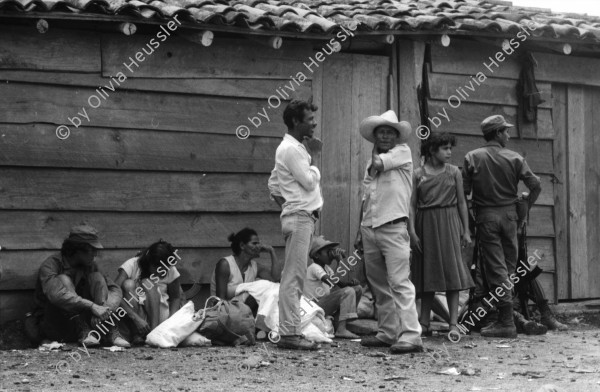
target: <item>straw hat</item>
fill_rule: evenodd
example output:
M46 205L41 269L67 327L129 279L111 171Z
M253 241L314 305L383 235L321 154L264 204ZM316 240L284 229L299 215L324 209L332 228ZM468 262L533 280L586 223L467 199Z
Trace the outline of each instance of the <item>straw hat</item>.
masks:
M406 142L411 132L411 125L406 121L399 122L397 116L394 111L390 110L382 114L368 117L361 122L359 129L362 136L371 143L375 143L374 131L378 126L385 125L389 126L397 130L400 135L400 144Z

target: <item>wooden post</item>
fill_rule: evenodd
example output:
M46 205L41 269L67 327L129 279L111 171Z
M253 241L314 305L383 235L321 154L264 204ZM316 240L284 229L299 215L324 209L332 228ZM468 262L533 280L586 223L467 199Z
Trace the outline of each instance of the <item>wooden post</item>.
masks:
M48 22L44 19L39 19L38 21L37 19L36 25L37 31L41 34L43 34L47 32L49 28L49 26Z
M440 41L441 43L444 47L448 47L449 46L451 41L450 37L446 34L444 34L440 37Z
M411 125L413 129L413 133L409 139L408 144L411 149L413 160L413 164L415 168L420 167L420 141L415 132L416 128L421 124L421 116L417 92L417 86L422 85L422 78L424 62L425 43L406 39L398 40L398 71L399 111L399 119L408 121Z
M214 33L211 31L205 30L207 31L186 31L179 33L179 36L189 41L206 47L211 46L214 38Z
M137 28L135 24L128 22L123 22L125 23L120 23L118 26L118 31L128 36L135 34Z
M568 204L569 249L571 289L571 299L587 298L589 277L588 272L586 199L585 192L585 178L586 174L585 161L585 144L589 141L585 140L586 114L585 91L583 86L568 85L567 92L567 169L569 197Z
M386 44L390 44L394 43L395 39L395 36L391 34L386 34L388 35L379 36L374 39L377 42L385 43Z
M554 84L552 86L553 107L552 111L554 134L553 144L554 178L553 184L554 196L555 234L555 248L556 272L555 276L556 282L556 286L554 302L560 299L567 299L571 298L569 264L568 221L568 184L566 176L567 168L567 90L566 85Z
M269 37L265 39L264 37L254 37L250 36L249 39L262 45L267 46L274 49L280 49L282 45L282 38L279 36L275 36Z

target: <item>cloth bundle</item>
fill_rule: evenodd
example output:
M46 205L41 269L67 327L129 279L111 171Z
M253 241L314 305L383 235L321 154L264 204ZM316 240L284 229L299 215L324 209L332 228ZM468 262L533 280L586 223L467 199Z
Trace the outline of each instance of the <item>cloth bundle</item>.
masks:
M191 336L194 332L201 324L203 319L198 318L195 314L193 301L188 301L185 305L170 317L159 325L148 334L146 338L146 343L151 346L163 348L171 348L177 346L189 337L191 338L185 344L200 345L211 342L203 337Z
M278 305L279 289L279 284L265 280L258 280L258 281L240 284L236 289L235 295L246 292L255 298L259 305L256 320L256 327L266 331L279 331L279 309ZM313 302L309 302L306 297L302 296L300 303L301 324L300 328L304 337L309 340L321 343L330 343L333 341L327 336L325 315L323 309Z

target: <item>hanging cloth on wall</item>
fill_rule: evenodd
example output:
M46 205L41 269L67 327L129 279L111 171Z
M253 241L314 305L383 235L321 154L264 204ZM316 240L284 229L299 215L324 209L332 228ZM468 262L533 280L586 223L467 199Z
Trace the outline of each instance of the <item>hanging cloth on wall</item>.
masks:
M520 135L522 136L523 128L521 127L525 124L530 123L534 125L535 134L537 140L537 107L544 102L536 85L534 73L534 68L537 67L537 62L531 52L527 52L522 58L522 64L519 79L517 85L517 96L518 104L517 123Z

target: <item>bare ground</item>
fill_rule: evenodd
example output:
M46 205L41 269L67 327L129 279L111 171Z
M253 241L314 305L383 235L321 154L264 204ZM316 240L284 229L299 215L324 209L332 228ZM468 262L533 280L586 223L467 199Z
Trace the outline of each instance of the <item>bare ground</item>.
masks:
M450 343L442 335L425 339L426 353L391 356L387 350L363 348L358 342L336 341L334 346L326 345L318 352L300 352L281 350L267 341L250 348L211 347L164 350L142 347L119 352L111 352L101 349L89 349L89 356L72 345L68 347L71 351L42 352L35 349L11 349L0 351L0 391L217 391L309 391L334 390L367 391L535 391L547 384L553 384L561 391L600 391L600 315L587 314L568 332L556 332L541 336L520 335L517 340L505 341L481 338L478 334L466 336L457 344ZM462 375L446 375L437 373L454 367ZM261 361L270 365L249 369L245 366ZM6 348L7 338L5 331L2 337Z

